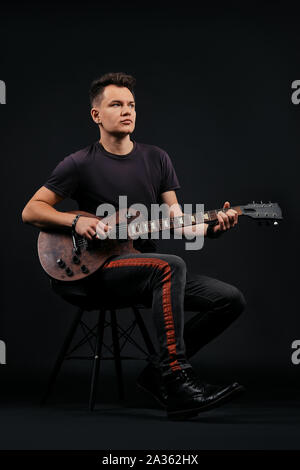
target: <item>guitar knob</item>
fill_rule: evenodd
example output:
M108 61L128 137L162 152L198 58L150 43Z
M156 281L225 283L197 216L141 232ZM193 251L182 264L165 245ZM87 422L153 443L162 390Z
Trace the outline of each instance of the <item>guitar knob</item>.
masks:
M85 274L89 272L88 268L84 265L81 266L81 271Z
M68 266L65 271L68 276L72 276L73 274L73 272Z
M72 259L73 263L78 264L80 263L80 258L79 260L78 256L74 255Z
M65 266L65 261L64 263L63 259L59 258L60 259L56 259L58 260L56 261L58 265L60 268L64 268Z

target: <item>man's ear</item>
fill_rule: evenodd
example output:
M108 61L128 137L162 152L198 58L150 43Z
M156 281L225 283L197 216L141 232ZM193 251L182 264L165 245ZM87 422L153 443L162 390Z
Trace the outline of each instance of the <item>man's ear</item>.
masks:
M91 114L92 118L93 119L95 123L99 124L101 123L101 119L99 113L99 112L96 108L92 108L91 110Z

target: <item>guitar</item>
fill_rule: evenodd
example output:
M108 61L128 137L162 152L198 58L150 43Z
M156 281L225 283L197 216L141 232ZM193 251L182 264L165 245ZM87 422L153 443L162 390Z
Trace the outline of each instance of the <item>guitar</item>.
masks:
M142 253L134 248L133 241L140 235L194 225L201 222L209 223L217 221L217 213L221 211L225 212L229 209L222 208L202 213L186 214L182 216L146 221L133 221L140 215L139 211L133 212L123 209L110 216L102 217L80 210L67 211L72 214L80 214L87 217L94 217L113 228L110 233L114 233L114 238L108 237L104 240L95 238L91 241L84 237L72 232L70 228L50 229L41 230L38 237L38 254L41 265L50 278L62 281L76 281L87 277L103 266L107 259L114 255L129 253ZM237 211L238 215L244 215L260 221L272 221L276 226L283 217L281 209L277 203L258 203L254 203L230 207Z

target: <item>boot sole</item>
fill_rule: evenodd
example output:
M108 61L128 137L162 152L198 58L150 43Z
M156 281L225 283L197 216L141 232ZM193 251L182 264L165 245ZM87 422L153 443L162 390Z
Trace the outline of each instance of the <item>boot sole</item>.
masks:
M215 408L226 403L227 403L237 396L245 392L245 388L243 386L239 386L231 392L224 395L217 400L209 403L210 404L203 405L197 408L181 410L177 411L167 411L167 415L170 420L184 420L193 417L197 415L203 411L206 411L210 409Z

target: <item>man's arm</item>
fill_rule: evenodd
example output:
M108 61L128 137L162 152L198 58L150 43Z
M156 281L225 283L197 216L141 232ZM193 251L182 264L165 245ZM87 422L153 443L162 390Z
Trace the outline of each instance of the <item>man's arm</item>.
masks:
M54 192L43 186L32 196L22 211L22 219L24 223L28 223L42 229L53 226L71 227L74 215L69 213L57 211L53 206L65 199Z
M214 234L218 234L223 232L234 226L238 223L238 213L233 209L229 209L230 204L227 200L223 207L229 210L225 212L219 211L217 215L218 219L218 224L213 226L212 229ZM168 191L161 194L162 201L170 206L170 217L182 216L183 213L179 204L177 198L175 191ZM184 235L189 235L193 234L206 236L207 234L208 224L202 223L186 227L174 229L178 231L182 231Z
M175 191L168 191L161 194L162 201L170 207L170 217L175 217L184 215L178 202L177 197ZM206 236L207 229L209 224L203 223L200 224L197 224L181 228L174 229L174 231L181 232L185 235L202 235Z
M54 192L43 186L33 195L22 211L22 219L24 223L31 224L41 229L49 227L71 227L74 219L75 215L70 213L57 211L53 206L65 199ZM105 238L109 229L109 227L97 219L89 217L80 217L77 222L75 228L77 233L85 237L90 240L97 234Z

